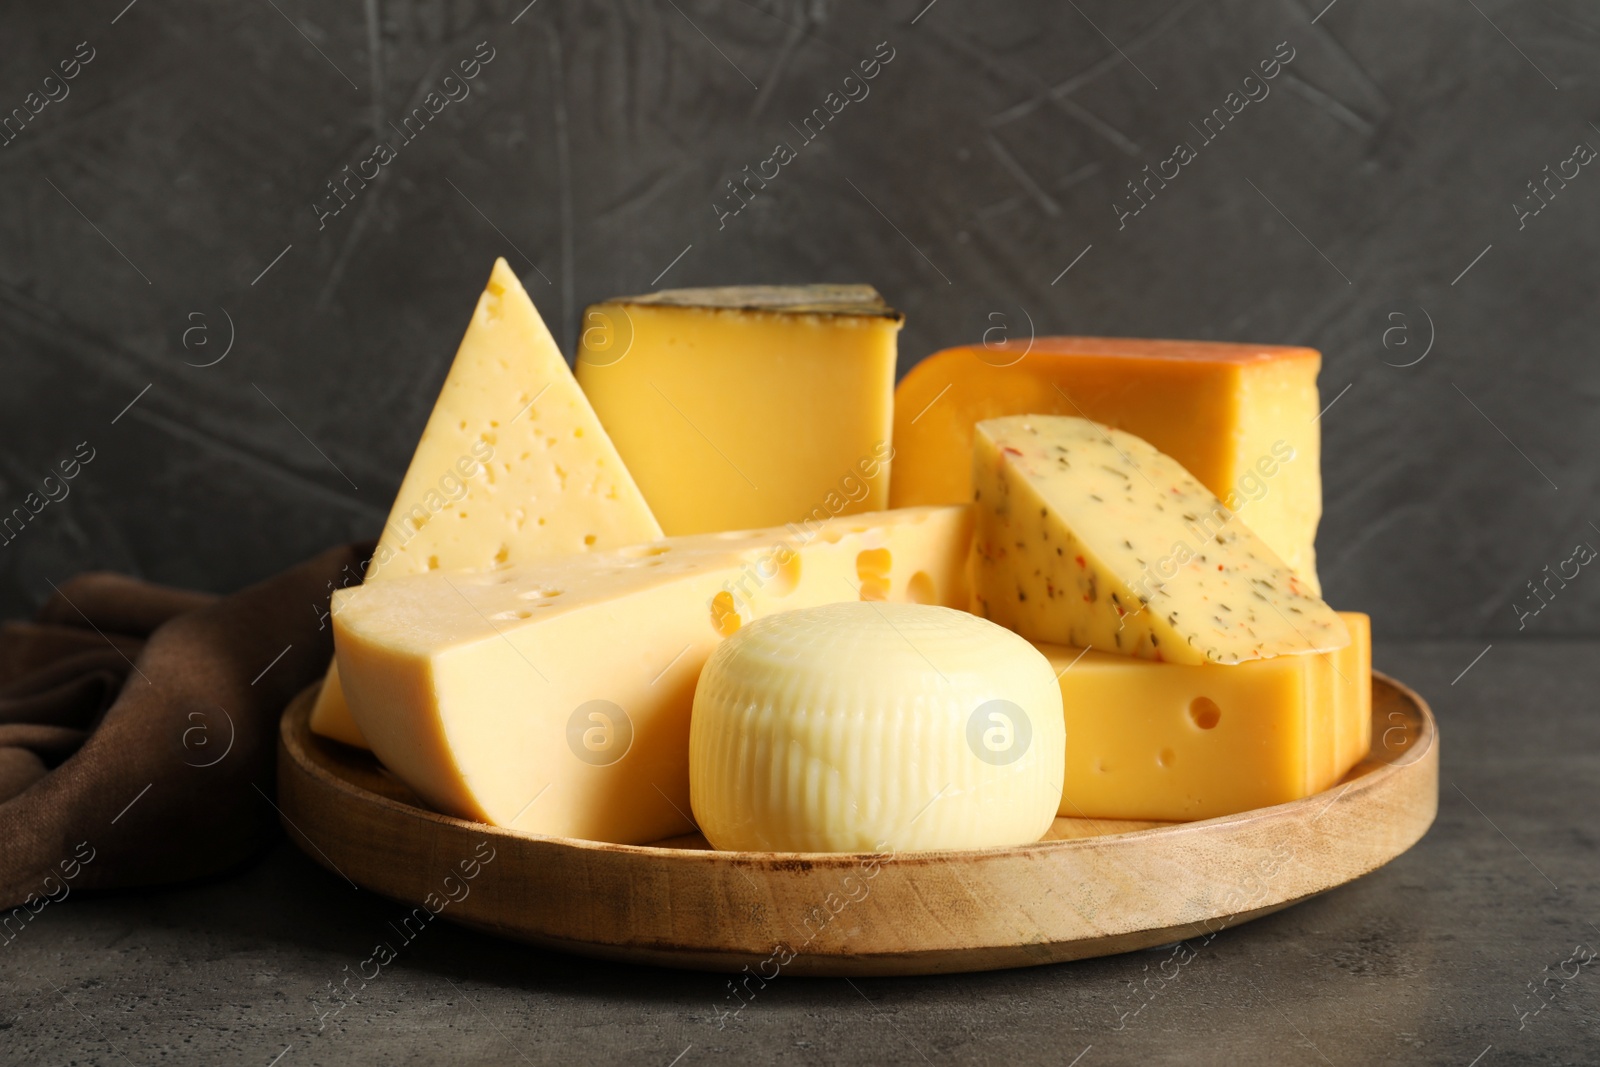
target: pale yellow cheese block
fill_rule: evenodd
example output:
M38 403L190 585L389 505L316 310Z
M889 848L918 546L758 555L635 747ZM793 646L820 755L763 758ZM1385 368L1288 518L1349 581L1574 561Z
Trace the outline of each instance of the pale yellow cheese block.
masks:
M1136 436L1076 417L1027 415L992 419L976 424L972 475L977 509L974 555L975 610L1037 642L1069 644L1167 662L1232 664L1280 655L1330 651L1350 643L1342 621L1245 523L1176 462Z
M690 778L693 813L708 842L724 851L879 852L1000 846L1035 842L1051 827L1062 795L1063 720L1054 671L1042 653L1012 632L960 610L916 604L852 602L779 613L745 626L711 655L696 689L690 735Z
M1232 665L1155 663L1115 654L1060 646L1040 646L1059 677L1065 724L1065 776L1058 814L1078 818L1178 821L1213 818L1300 799L1334 787L1369 751L1372 736L1370 622L1365 614L1340 612L1352 641L1337 651L1265 659Z
M963 606L969 602L970 508L953 506L860 515L807 526L686 537L474 575L436 571L343 590L335 595L334 629L340 674L351 710L380 761L441 812L536 833L640 844L690 830L689 717L697 677L716 646L748 621L788 609L859 599L866 591L881 599Z
M904 320L869 285L814 285L671 290L608 301L586 309L577 360L577 377L668 535L771 526L887 508L897 334Z
M589 552L658 539L662 532L573 376L543 320L505 260L497 259L405 476L365 577L367 584L431 570L487 570L564 554ZM354 745L366 744L346 707L336 668L331 667L309 721L314 732Z

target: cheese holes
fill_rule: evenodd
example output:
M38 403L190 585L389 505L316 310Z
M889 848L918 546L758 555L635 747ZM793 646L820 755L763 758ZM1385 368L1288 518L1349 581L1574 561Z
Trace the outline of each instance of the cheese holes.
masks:
M777 597L785 597L793 593L798 586L801 573L801 558L798 553L781 546L756 564L756 574L763 584L769 586L772 594Z
M1189 711L1190 718L1199 729L1210 730L1216 727L1220 721L1221 711L1218 705L1208 697L1198 697L1190 704Z
M1158 753L1156 759L1158 766L1165 768L1171 767L1175 762L1176 758L1176 754L1174 750L1170 748L1163 748Z
M907 589L907 597L913 603L925 605L937 605L937 588L931 576L926 571L918 571L910 578Z
M716 594L711 603L710 615L713 628L723 638L729 637L736 633L742 624L742 620L736 610L732 594L724 590Z
M892 554L888 548L868 549L858 554L856 560L856 571L860 587L860 600L865 601L887 601L890 589L890 575L892 564Z
M671 551L669 546L654 544L648 545L635 546L622 550L620 554L629 559L635 561L634 566L656 567L661 565L666 561L664 557Z

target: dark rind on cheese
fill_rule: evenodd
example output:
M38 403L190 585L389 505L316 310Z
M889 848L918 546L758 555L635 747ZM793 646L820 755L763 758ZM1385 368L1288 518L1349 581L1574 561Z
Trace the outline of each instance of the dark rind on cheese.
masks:
M808 314L882 318L898 323L904 320L903 314L889 307L878 292L869 285L813 284L790 286L742 286L672 289L641 295L619 297L602 302L607 304L659 306L782 314Z

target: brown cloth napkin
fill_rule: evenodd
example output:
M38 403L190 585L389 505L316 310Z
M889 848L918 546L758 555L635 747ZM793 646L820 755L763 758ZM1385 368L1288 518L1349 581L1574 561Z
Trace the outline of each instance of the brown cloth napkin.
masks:
M322 674L333 650L327 608L332 590L358 576L371 545L335 548L268 580L224 598L158 586L115 574L87 573L62 584L33 621L0 625L0 910L0 937L9 940L32 913L76 890L160 885L218 873L249 859L276 837L279 817L273 800L277 723L290 698Z

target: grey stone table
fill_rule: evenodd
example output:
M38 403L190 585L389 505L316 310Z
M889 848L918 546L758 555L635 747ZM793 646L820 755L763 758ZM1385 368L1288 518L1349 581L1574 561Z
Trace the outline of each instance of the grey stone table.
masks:
M942 1063L1161 1064L1592 1064L1600 1062L1600 963L1574 964L1575 947L1600 948L1594 788L1600 777L1600 722L1591 705L1600 681L1600 645L1592 642L1382 644L1377 663L1431 699L1441 726L1443 765L1438 823L1414 850L1360 882L1218 936L1168 982L1150 981L1174 955L1168 949L1012 972L902 979L778 979L719 1027L719 1013L730 1006L722 976L613 965L532 950L442 924L428 929L341 1010L330 991L386 940L403 909L330 876L284 842L255 866L207 884L135 895L68 900L44 913L0 953L0 1061L9 1064L546 1064Z

